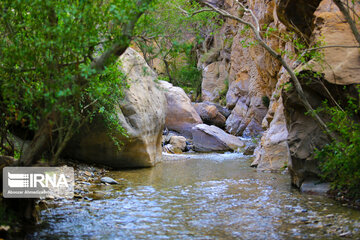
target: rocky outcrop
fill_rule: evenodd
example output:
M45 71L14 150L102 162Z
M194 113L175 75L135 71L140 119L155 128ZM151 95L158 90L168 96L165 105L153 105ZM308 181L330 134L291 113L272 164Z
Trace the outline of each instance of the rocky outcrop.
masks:
M195 151L201 152L220 151L226 151L230 150L237 151L244 147L245 145L240 139L232 135L228 134L219 128L215 126L211 126L204 124L199 124L193 128L193 142Z
M307 115L295 93L282 91L283 86L288 82L289 78L280 64L258 45L244 47L252 38L243 27L232 20L226 20L220 33L228 39L233 38L230 48L220 36L214 35L213 48L219 50L218 46L223 46L212 62L206 62L207 66L216 62L225 63L225 68L228 72L229 86L226 96L226 107L233 110L226 122L226 130L231 134L243 136L254 136L266 130L263 134L259 146L255 151L256 157L254 164L258 166L258 170L279 170L288 164L293 184L300 187L304 179L317 177L319 173L318 163L313 156L314 148L320 148L328 141L311 116ZM283 0L275 1L247 0L246 5L253 10L261 25L266 25L276 30L276 34L296 32L295 38L300 38L310 47L321 39L326 45L343 45L352 46L357 45L347 23L331 0ZM303 86L306 94L313 108L317 108L323 100L328 99L332 103L331 97L325 92L329 91L335 100L346 102L342 97L345 92L342 88L329 84L346 85L360 82L360 58L358 49L352 48L339 48L334 47L321 50L324 55L321 61L311 60L307 64L298 66L297 71L304 73ZM274 49L281 49L288 53L296 53L290 43L286 43L270 35L265 40ZM238 5L232 0L222 2L222 7L233 14L239 14ZM287 57L288 63L295 68L299 63ZM269 108L265 105L263 99L270 98ZM308 70L317 72L317 76L324 76L313 80L314 73ZM245 20L249 20L248 16L244 16ZM313 82L309 85L304 83ZM348 87L347 93L351 92Z
M194 104L194 107L197 112L200 116L204 123L210 125L214 125L220 128L224 129L225 127L226 117L217 109L222 106L217 107L217 106L208 102L201 102L203 103L198 103Z
M188 138L192 138L191 130L195 125L203 123L199 115L191 104L191 101L182 88L173 86L171 83L164 81L159 81L162 90L166 97L167 103L167 110L165 126L170 130L175 131L183 135Z
M288 133L285 120L284 111L281 98L279 98L277 102L274 101L272 105L268 114L271 119L270 127L265 131L261 139L261 146L256 153L256 157L251 166L257 166L258 171L279 171L284 169L288 164L290 160L290 156L289 149L287 141ZM278 104L278 106L274 105Z
M251 166L255 167L256 165L258 171L281 171L289 164L290 160L290 154L288 145L287 140L288 136L288 132L284 113L284 109L282 95L282 85L288 80L288 76L282 71L279 75L281 76L274 91L270 100L270 104L268 112L263 120L262 125L263 129L267 129L261 138L260 144L258 147L257 151L255 151L256 155L255 159Z
M257 45L249 47L245 46L251 43L251 37L249 32L244 27L233 20L227 19L224 25L221 29L212 39L212 45L205 51L202 56L209 56L212 51L217 53L216 57L212 58L213 62L203 61L200 65L203 69L203 84L202 88L207 100L208 92L212 92L217 87L216 92L223 87L221 82L225 77L229 88L226 94L226 105L228 109L233 110L231 115L227 118L226 125L226 129L230 134L249 136L258 136L263 130L261 126L262 121L266 114L268 108L263 103L262 99L270 96L277 82L277 74L280 69L279 63L272 58L262 47ZM261 24L266 24L274 28L284 28L274 15L275 5L275 1L268 1L252 0L247 3L255 12ZM234 0L226 0L222 5L227 11L235 15L239 14L239 6ZM278 39L269 37L268 41L271 46L277 49L282 48ZM220 67L223 72L217 72ZM200 57L200 60L204 60L204 57ZM245 19L249 20L247 15Z
M345 48L327 48L323 50L324 58L320 61L312 60L306 64L298 67L298 72L303 71L302 84L306 95L313 108L319 107L324 100L328 100L329 104L333 104L334 99L340 103L347 103L345 96L354 94L354 88L348 84L356 83L360 83L359 74L360 76L360 54L358 49ZM305 114L304 108L299 104L299 100L296 95L292 92L283 92L286 121L289 134L288 139L288 143L291 156L289 163L289 168L291 175L293 184L300 187L305 180L319 177L320 172L318 167L319 163L314 157L314 151L316 148L320 149L329 141L312 117ZM317 9L312 9L313 21L309 26L313 26L314 29L311 36L314 42L320 40L324 41L326 45L357 45L347 23L341 20L342 16L340 12L330 0L322 0ZM323 77L314 77L314 71L322 73ZM346 90L340 85L348 85ZM326 120L328 116L321 116Z
M82 128L79 134L74 137L65 151L66 155L79 160L106 165L117 168L140 167L148 167L153 166L161 160L161 148L162 134L165 122L167 105L165 96L156 83L157 76L147 65L144 59L133 49L129 48L120 58L121 66L121 70L127 74L128 78L129 88L124 89L124 98L117 107L117 118L120 124L126 131L128 137L118 134L115 135L116 139L123 144L118 148L110 137L101 116L96 117L90 124Z
M226 81L228 81L228 72L226 68L226 66L224 62L214 62L205 67L203 71L202 92L202 97L203 101L218 101L220 97L221 92L226 91Z
M315 121L305 110L301 104L296 93L293 91L283 91L285 115L288 131L289 131L288 142L291 158L289 164L289 168L292 178L293 184L300 187L302 182L308 178L316 178L320 173L317 160L314 157L314 153L315 149L321 149L329 140ZM314 76L314 73L310 72L306 72L300 75L308 76L304 78L300 78L304 92L311 105L316 109L321 106L326 99L330 105L333 104L332 99L336 99L340 103L346 103L346 95L343 86L332 84L321 78L309 80L310 76ZM356 91L353 85L349 85L346 93L355 96ZM329 117L323 114L320 116L326 121ZM331 95L328 94L328 90Z
M267 112L267 108L264 106L261 98L257 97L247 98L243 97L239 99L235 107L226 122L226 130L230 133L237 136L256 136L263 132L261 125L261 123Z

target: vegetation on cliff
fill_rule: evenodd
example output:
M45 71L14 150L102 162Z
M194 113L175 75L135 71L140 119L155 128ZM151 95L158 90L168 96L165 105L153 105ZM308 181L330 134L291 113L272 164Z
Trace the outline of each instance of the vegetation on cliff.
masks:
M316 157L320 162L320 166L323 173L324 180L332 182L333 189L349 198L354 199L360 198L360 125L358 115L360 112L360 88L357 88L358 92L358 96L354 97L349 97L346 108L344 110L334 106L329 106L329 104L325 101L323 108L318 109L318 111L327 113L332 117L328 123L329 129L335 133L338 137L337 141L333 141L320 150L317 150Z

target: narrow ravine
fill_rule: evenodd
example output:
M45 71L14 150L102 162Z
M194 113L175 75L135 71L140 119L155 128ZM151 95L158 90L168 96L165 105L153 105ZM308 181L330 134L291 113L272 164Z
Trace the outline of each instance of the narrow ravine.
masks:
M29 237L31 239L295 239L336 239L340 237L360 238L360 212L346 207L325 197L301 194L290 186L289 174L260 173L248 166L252 159L239 153L228 153L222 154L214 153L204 154L179 155L179 160L165 161L152 168L134 170L110 171L107 175L119 181L120 185L108 185L100 184L85 185L89 193L88 197L68 200L55 200L48 202L48 209L41 211L41 222Z

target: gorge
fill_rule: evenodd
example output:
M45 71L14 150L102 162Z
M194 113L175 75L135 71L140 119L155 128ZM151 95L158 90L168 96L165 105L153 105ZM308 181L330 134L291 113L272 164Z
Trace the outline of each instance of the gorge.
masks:
M7 224L0 222L0 236L19 236L29 239L292 239L315 239L360 238L360 195L347 195L351 190L333 186L324 175L324 165L318 152L333 142L314 119L314 114L306 110L285 67L259 44L248 27L229 17L211 15L213 19L197 30L201 36L182 29L171 29L181 36L170 43L166 41L167 36L148 36L146 31L130 24L134 32L116 63L114 69L105 67L102 71L127 83L122 87L110 85L105 91L119 91L121 97L112 102L106 102L107 94L93 100L92 92L81 97L82 115L94 107L94 111L89 114L90 121L80 122L71 134L65 134L62 140L69 139L61 152L57 165L67 165L75 168L75 196L71 199L42 199L25 206L36 206L39 215L38 224L8 235ZM342 115L332 115L320 109L336 106L344 113L352 106L359 110L360 57L359 44L348 22L332 0L245 0L208 0L207 4L249 22L258 21L263 41L281 56L297 75L307 100L315 111L331 127L332 120ZM20 125L17 119L5 132L11 147L21 154L32 147L37 135L26 128L26 120ZM169 1L167 6L179 14L191 18L211 10L199 0L192 3L200 8L190 13L186 7L188 3ZM121 128L121 132L113 129L105 110L94 106L102 101L113 104L112 118ZM19 165L16 155L5 157L6 147L0 151L0 167ZM354 1L351 13L359 30L359 1ZM355 110L348 121L356 127L360 122L360 111ZM41 157L33 155L43 161L57 149L49 144ZM48 139L59 137L63 126L54 125ZM105 52L101 45L89 59L94 63L93 57ZM97 82L101 93L107 75ZM160 8L154 7L155 17L161 19ZM360 167L360 159L355 157L352 165ZM334 131L335 139L341 141L342 135ZM345 135L358 139L355 131ZM49 123L58 116L49 114ZM141 11L139 25L148 23L141 19ZM51 164L39 161L33 165ZM192 81L182 82L188 75ZM110 182L102 181L102 177L108 177ZM123 23L118 29L127 29ZM3 198L0 203L10 204ZM117 75L107 70L122 73ZM67 123L66 117L60 119Z

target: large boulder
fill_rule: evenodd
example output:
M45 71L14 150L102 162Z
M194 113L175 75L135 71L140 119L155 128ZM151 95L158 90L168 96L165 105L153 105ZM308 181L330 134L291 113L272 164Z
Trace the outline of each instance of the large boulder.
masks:
M173 86L171 83L164 81L159 81L161 88L164 93L166 97L167 103L167 109L166 122L165 124L168 129L175 131L183 135L188 138L192 138L191 130L195 125L203 123L199 115L191 104L191 101L182 88Z
M238 136L257 136L263 132L261 125L262 121L265 116L267 112L267 108L264 106L261 98L257 97L248 98L242 97L238 101L235 107L232 111L229 117L226 122L226 130L231 134Z
M226 68L226 66L224 62L213 62L204 68L203 72L202 89L202 99L205 101L218 101L220 98L220 94L221 92L226 90L226 82L228 78L228 72Z
M237 151L246 145L238 138L234 136L227 133L221 129L215 126L211 126L204 124L199 124L193 128L193 132L192 132L195 151L201 152L220 151L225 151L232 150Z
M197 112L200 116L204 123L210 125L214 125L223 129L225 128L226 117L222 114L221 113L216 106L211 104L212 103L205 102L201 102L203 103L198 103L194 104L194 107Z
M68 157L84 161L107 165L115 168L146 167L154 166L157 162L161 160L162 149L161 148L162 134L165 122L167 104L164 94L159 89L156 82L157 76L147 64L145 61L135 50L128 48L124 54L119 58L121 69L127 76L130 87L123 90L125 97L120 102L117 108L117 118L120 124L126 131L128 138L118 133L114 136L123 144L119 149L114 143L107 133L107 130L101 116L96 117L92 123L82 128L79 132L71 141L65 152Z
M273 101L270 109L267 116L264 120L270 121L270 126L264 133L261 139L261 148L256 152L256 156L252 166L257 166L257 170L262 171L279 171L283 170L290 160L290 155L289 148L287 142L288 133L284 113L284 109L281 96L277 101Z

